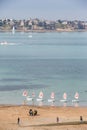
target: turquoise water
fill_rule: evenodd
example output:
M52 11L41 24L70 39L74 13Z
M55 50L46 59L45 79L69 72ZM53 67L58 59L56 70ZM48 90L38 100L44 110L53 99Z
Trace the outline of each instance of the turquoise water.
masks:
M74 99L74 95L77 91L79 94L79 100L80 100L79 104L75 104L78 105L83 106L87 106L87 32L73 32L51 33L31 33L33 34L25 33L17 33L13 34L10 32L6 33L0 33L0 43L8 42L7 43L7 45L0 45L0 104L22 104L25 98L21 95L25 89L27 90L29 95L31 96L33 91L34 93L35 91L35 102L34 102L37 106L38 102L36 100L40 91L43 91L44 95L44 100L43 104L46 105L52 105L47 101L50 97L50 93L53 92L55 93L55 97L56 101L55 101L54 105L65 105L62 103L60 103L60 99L62 99L62 96L65 91L67 94L68 101L66 105L72 106L72 99ZM32 102L28 102L28 104L32 104Z

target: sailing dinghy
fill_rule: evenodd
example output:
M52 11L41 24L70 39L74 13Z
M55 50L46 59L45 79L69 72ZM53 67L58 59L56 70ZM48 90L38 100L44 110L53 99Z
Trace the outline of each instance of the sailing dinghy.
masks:
M62 102L67 102L67 94L65 92L63 95L63 99L59 101Z
M39 94L39 98L38 96L37 101L43 101L43 93L42 90Z
M78 92L76 92L74 97L75 99L71 101L74 103L78 103L79 101L79 96Z
M48 98L48 102L55 102L55 95L53 91L51 94L51 96L49 100Z

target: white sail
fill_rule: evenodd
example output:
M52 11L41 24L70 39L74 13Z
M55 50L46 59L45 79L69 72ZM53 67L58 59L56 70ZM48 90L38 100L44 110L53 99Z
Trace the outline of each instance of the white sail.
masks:
M55 95L53 91L51 94L51 99L54 99L55 97Z
M76 99L80 98L79 97L78 91L77 93L76 91L75 98Z
M25 96L25 98L28 94L28 93L25 89L23 92L23 96Z
M43 101L43 93L42 90L39 94L39 98L37 98L37 101Z
M67 100L65 99L67 99L67 94L65 92L63 95L63 99Z
M79 102L79 96L78 92L76 92L74 98L76 99L72 100L73 104L75 102Z
M47 100L49 101L47 102L55 102L55 93L53 91L51 94L51 98Z
M63 95L63 99L59 101L63 102L67 102L67 94L65 92Z
M15 32L15 27L13 26L12 31L13 35Z
M39 98L43 98L43 93L42 90L39 94Z

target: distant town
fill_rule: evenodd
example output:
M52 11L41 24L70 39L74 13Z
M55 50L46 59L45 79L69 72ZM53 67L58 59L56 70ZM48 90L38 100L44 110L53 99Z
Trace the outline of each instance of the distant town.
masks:
M72 21L64 20L60 20L60 19L55 21L45 20L41 20L37 18L33 19L29 18L31 19L25 20L26 19L22 20L10 19L4 18L6 19L0 19L0 31L11 31L14 26L15 31L19 31L30 32L28 31L36 32L34 31L38 32L55 31L60 31L58 32L65 31L87 31L87 21L80 21L76 20Z

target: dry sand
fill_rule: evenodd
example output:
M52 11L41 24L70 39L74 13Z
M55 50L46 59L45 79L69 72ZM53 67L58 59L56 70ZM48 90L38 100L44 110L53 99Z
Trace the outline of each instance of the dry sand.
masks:
M80 123L80 116L83 116L83 120L86 121L87 121L87 107L64 107L42 106L41 107L35 106L21 105L21 106L1 105L0 108L0 130L87 130L87 124L69 125L68 124L66 125L62 124L60 125L57 124L64 122L75 122L79 121ZM29 116L29 109L36 110L38 111L38 114L35 116ZM18 126L17 122L17 118L20 117L20 123ZM56 122L56 117L58 116L59 118L59 123Z

